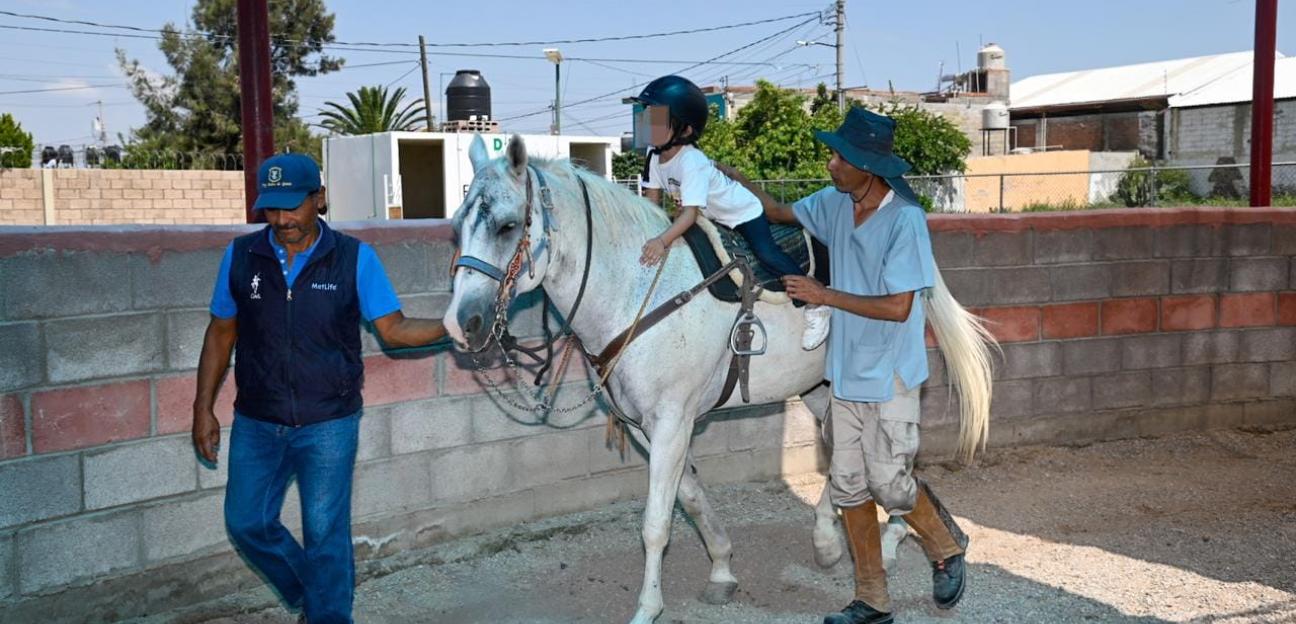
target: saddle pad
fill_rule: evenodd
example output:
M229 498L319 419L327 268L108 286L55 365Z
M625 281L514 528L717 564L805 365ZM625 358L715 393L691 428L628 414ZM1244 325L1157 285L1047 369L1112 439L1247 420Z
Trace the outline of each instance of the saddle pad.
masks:
M684 238L696 258L703 278L712 274L736 257L745 259L752 268L759 290L759 300L773 304L785 304L792 300L785 294L781 281L774 277L775 273L758 260L744 237L733 230L699 216L694 225L685 232ZM777 224L771 224L771 231L776 243L809 274L813 274L826 284L826 249L800 226ZM709 289L713 297L728 302L740 302L741 296L740 289L743 277L741 271L733 269L727 277L712 284Z

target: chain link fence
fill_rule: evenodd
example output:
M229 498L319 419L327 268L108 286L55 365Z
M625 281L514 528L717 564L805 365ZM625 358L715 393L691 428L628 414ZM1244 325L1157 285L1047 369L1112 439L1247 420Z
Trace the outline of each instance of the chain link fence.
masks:
M1102 170L966 175L910 176L906 178L931 212L1032 212L1134 207L1194 206L1244 207L1249 205L1250 165L1226 163L1215 165L1156 166ZM791 203L830 184L830 179L805 179L757 180L758 185L780 202ZM1278 162L1272 168L1272 206L1296 207L1296 162ZM634 192L640 192L639 179L616 180Z
M202 152L185 152L166 150L145 150L121 147L114 145L103 147L92 145L72 146L62 145L57 147L45 146L32 151L32 168L88 168L121 169L192 170L243 170L244 159L242 154Z
M1004 174L917 176L908 179L919 194L931 200L931 210L939 212L1022 212L1076 210L1102 208L1175 206L1249 206L1250 165L1225 163L1216 165L1152 166L1104 170ZM1296 206L1296 162L1279 162L1272 166L1272 206Z

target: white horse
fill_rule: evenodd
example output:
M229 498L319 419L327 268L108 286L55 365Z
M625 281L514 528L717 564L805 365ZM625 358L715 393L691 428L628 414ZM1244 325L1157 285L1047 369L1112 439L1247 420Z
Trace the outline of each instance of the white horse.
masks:
M588 353L599 353L634 321L657 272L638 263L642 245L669 225L662 209L595 174L562 161L529 160L522 138L513 136L503 157L491 161L479 136L469 150L475 177L454 221L461 258L453 283L453 294L445 314L446 328L460 351L484 351L491 344L502 282L513 282L504 299L542 286L558 311L568 319L586 277L586 303L569 322ZM662 612L661 567L676 497L696 522L713 565L703 599L721 605L731 598L738 584L730 568L732 545L691 469L690 443L695 421L718 402L732 356L728 338L739 307L702 294L635 338L623 351L605 386L619 408L642 426L630 432L649 453L649 489L642 529L646 560L638 607L631 624L649 624ZM967 457L983 444L989 427L990 373L985 329L950 296L940 279L923 300L948 363L949 377L961 394L960 450ZM751 404L779 402L818 386L824 378L824 347L808 353L800 347L804 315L792 306L755 303L755 312L768 330L767 352L751 359ZM646 306L648 310L701 282L698 265L686 246L677 240ZM831 565L842 555L835 514L825 492L816 508L814 540L817 561ZM592 209L592 232L587 231L585 191ZM542 203L547 193L553 198L551 215ZM726 406L741 404L737 392ZM593 261L586 266L587 244Z

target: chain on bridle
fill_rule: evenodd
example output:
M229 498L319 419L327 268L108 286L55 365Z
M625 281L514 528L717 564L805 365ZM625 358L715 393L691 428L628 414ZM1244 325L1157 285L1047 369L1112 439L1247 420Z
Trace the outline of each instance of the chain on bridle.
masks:
M508 330L508 310L514 298L517 279L524 270L533 279L535 267L534 258L544 253L551 253L549 234L555 230L552 195L542 171L529 165L525 182L527 197L522 236L505 268L500 268L480 258L456 254L451 269L452 278L460 266L476 271L499 282L488 340L480 351L471 354L480 376L501 401L520 411L538 414L536 422L523 424L548 425L551 414L567 414L582 408L602 392L603 384L599 384L579 402L562 408L554 407L553 401L578 339L571 330L571 324L578 311L585 292L592 260L592 211L587 186L577 175L584 199L587 234L586 256L579 291L571 311L564 320L562 329L555 335L548 335L547 313L550 306L546 295L543 313L546 336L545 343L535 347L522 346ZM541 366L532 385L539 386L554 360L553 345L565 336L567 340L558 368L550 382L554 388L533 405L520 402L498 384L487 372L491 367L478 356L493 343L499 346L508 374L514 376L517 394L524 394L521 384L521 367L510 354L513 350L528 356ZM541 215L545 236L532 251L531 232L535 209L534 193L531 178L533 173L539 190Z

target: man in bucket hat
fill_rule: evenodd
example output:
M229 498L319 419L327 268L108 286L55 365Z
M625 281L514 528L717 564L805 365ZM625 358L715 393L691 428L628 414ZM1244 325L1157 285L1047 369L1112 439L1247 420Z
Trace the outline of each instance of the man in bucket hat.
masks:
M226 249L215 285L198 369L192 436L197 451L209 462L217 462L220 427L212 408L233 350L237 393L231 434L224 510L227 532L245 559L275 590L283 601L311 624L351 623L355 579L350 518L353 468L357 451L364 376L360 323L369 321L385 347L411 347L429 344L447 335L440 320L406 317L379 258L370 245L333 229L318 217L328 210L317 164L308 155L282 153L266 160L258 171L258 196L253 208L266 214L267 226L235 239ZM287 489L295 478L300 493L303 543L299 543L279 520Z
M935 264L924 212L913 190L901 177L911 166L893 153L895 123L893 119L854 107L836 132L817 132L816 137L833 151L828 167L833 184L789 206L780 203L730 170L725 171L755 191L771 221L800 224L829 247L832 289L806 276L784 277L789 296L833 308L825 375L834 394L822 433L831 450L829 496L840 512L855 564L855 598L842 612L828 615L824 624L886 624L893 621L882 558L877 506L902 519L919 535L933 569L933 599L942 610L952 608L962 597L965 579L964 553L969 541L927 486L913 477L913 463L919 444L920 388L927 375L924 310L918 295L935 284Z

